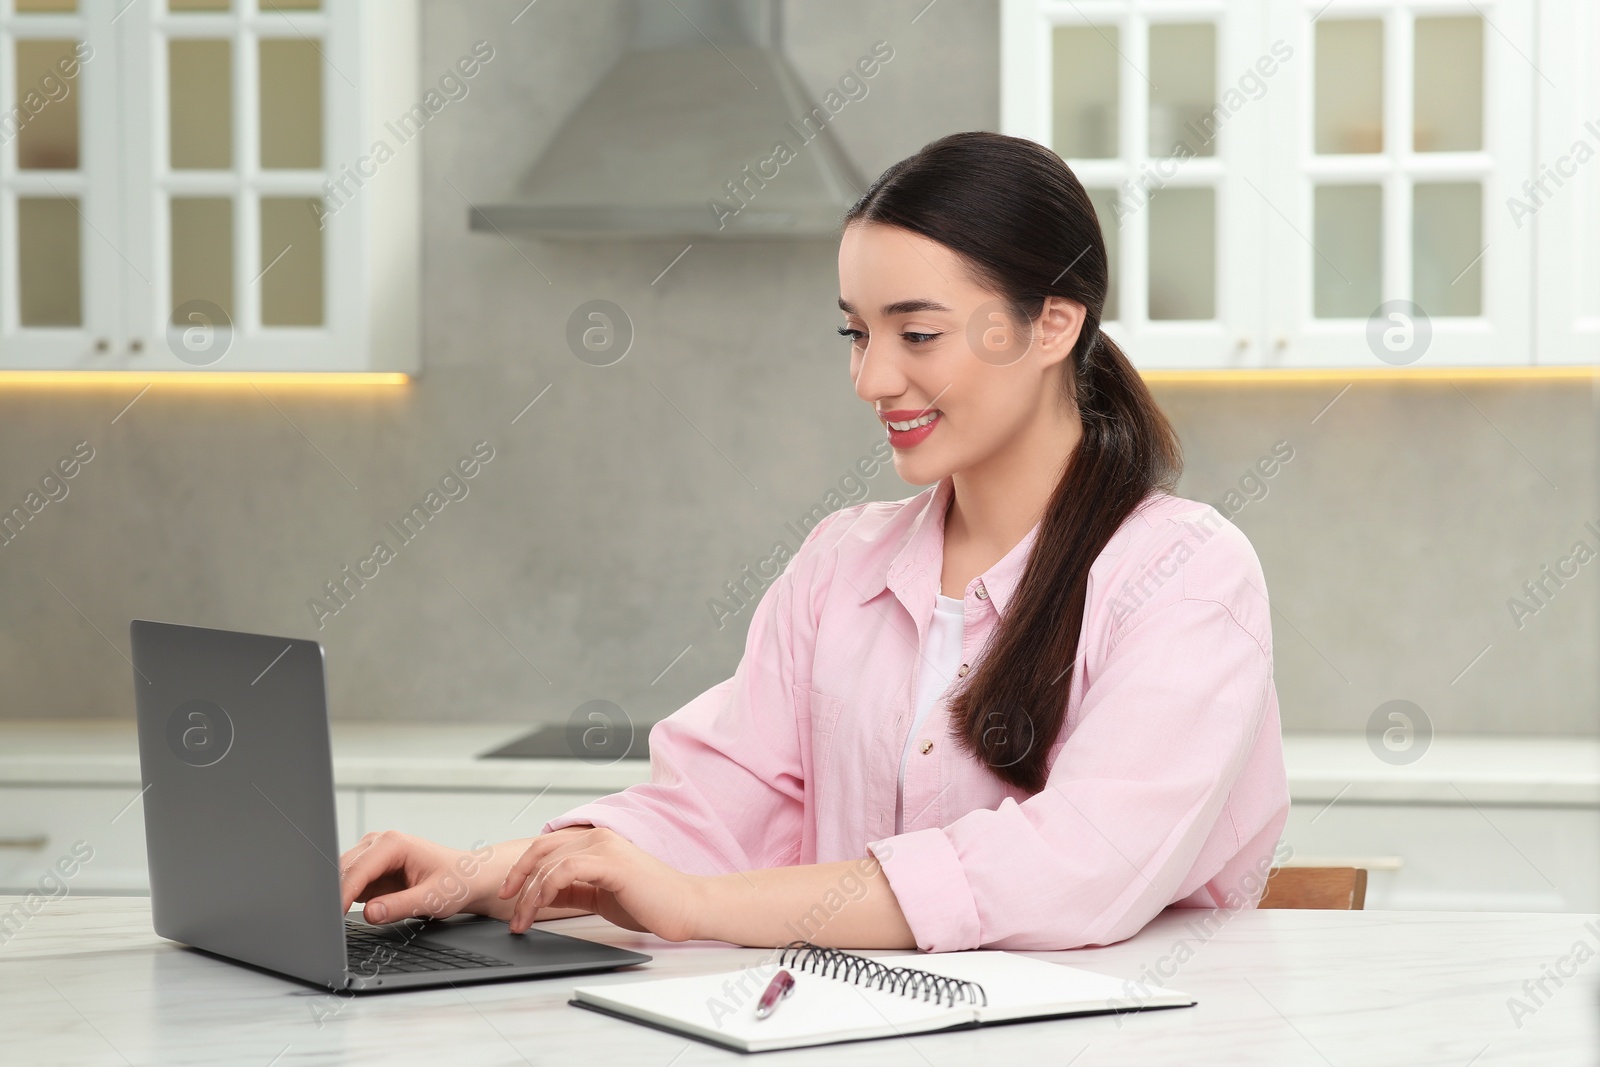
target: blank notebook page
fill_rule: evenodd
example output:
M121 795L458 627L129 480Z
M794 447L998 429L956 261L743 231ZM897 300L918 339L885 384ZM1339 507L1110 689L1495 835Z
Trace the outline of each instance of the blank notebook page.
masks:
M938 1029L971 1020L972 1008L936 1003L788 967L796 986L767 1019L755 1019L754 1011L761 993L778 968L770 968L576 988L578 999L608 1007L619 1007L640 1018L674 1026L688 1026L707 1034L761 1045L772 1042L783 1045L874 1036L887 1029L911 1032ZM736 989L743 979L743 993Z
M971 1023L1111 1010L1118 1007L1188 1005L1194 1000L1171 989L1132 1005L1122 980L1000 950L872 957L886 966L903 966L981 984L987 997L987 1006L960 1000L954 1005L921 998L921 993L900 993L790 966L796 988L767 1019L755 1019L754 1012L760 993L777 969L772 966L715 974L581 987L574 994L580 1000L671 1027L692 1029L715 1039L745 1044L753 1050L934 1030Z
M1122 980L1036 958L1002 951L963 951L896 958L878 957L880 961L892 966L908 966L932 973L964 979L982 985L987 996L987 1006L976 1006L976 1015L981 1022L997 1022L1009 1019L1072 1012L1087 1012L1144 1006L1155 1007L1193 1004L1193 997L1167 988L1157 994L1131 998Z

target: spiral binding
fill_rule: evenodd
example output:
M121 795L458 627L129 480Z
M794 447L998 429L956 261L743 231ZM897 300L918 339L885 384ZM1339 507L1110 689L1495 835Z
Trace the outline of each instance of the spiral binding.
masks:
M987 995L980 983L958 979L912 968L887 966L875 960L836 949L818 946L808 941L792 941L780 951L778 963L832 977L842 977L848 981L905 995L922 994L922 999L946 1001L952 1008L959 1001L987 1006Z

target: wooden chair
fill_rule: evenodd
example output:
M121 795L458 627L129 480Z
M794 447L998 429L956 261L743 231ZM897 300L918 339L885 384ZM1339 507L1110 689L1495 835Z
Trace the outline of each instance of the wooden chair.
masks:
M1289 867L1270 869L1267 885L1257 908L1363 910L1367 881L1367 869L1351 867Z

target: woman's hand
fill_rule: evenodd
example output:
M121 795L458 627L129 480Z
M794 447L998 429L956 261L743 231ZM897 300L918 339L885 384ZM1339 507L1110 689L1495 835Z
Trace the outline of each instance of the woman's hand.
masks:
M567 827L568 834L557 831L536 838L510 868L497 894L503 900L517 899L509 920L511 932L525 932L542 907L577 907L601 916L615 924L636 931L653 933L669 942L698 938L704 909L706 879L684 874L657 860L609 828Z
M354 902L367 902L362 916L368 923L385 923L413 917L445 917L462 911L508 919L512 905L497 898L494 891L502 881L514 855L528 844L528 838L467 850L454 849L414 836L390 830L365 834L357 844L340 857L342 906L346 913ZM556 830L544 838L565 840L582 827Z

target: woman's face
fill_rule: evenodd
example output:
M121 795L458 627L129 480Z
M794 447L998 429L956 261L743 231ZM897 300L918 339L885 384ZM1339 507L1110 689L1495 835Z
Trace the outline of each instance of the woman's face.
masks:
M873 405L893 447L896 473L910 485L930 485L947 475L976 466L1063 417L1077 417L1059 391L1060 363L1070 355L1084 317L1082 305L1051 296L1029 334L1018 335L998 295L974 281L961 256L940 243L898 227L876 222L856 222L844 229L839 253L840 305L851 342L851 373L858 396Z

